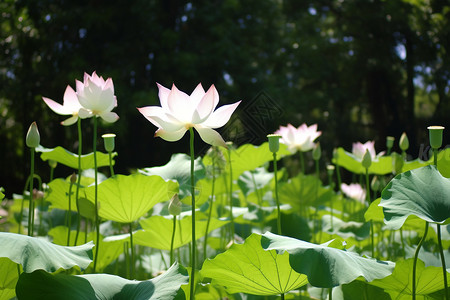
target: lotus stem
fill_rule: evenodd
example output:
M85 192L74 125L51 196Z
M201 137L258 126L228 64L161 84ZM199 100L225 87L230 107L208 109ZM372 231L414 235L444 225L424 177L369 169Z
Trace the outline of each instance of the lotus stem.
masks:
M445 299L448 300L450 299L449 297L447 279L447 275L445 259L443 249L441 238L441 225L439 224L437 224L437 233L439 248L440 255L443 272L444 283Z
M176 231L176 227L177 215L173 215L173 226L171 242L170 255L170 265L173 265L174 261L173 248L175 236Z
M417 247L414 256L413 265L412 292L412 299L415 300L416 298L416 266L419 252L422 245L426 237L428 230L429 224L430 223L426 222L424 234Z
M230 178L229 179L229 198L230 218L230 230L231 242L234 242L234 237L235 231L234 227L233 206L233 199L232 195L233 187L233 174L232 170L231 153L231 145L228 145L228 154Z
M67 219L68 234L67 237L67 246L70 246L70 242L71 224L71 199L73 183L72 180L71 180L69 188L68 199L68 204Z
M95 273L97 264L98 258L100 239L100 226L98 210L98 181L97 158L96 154L97 132L97 118L95 115L93 119L94 124L93 137L93 143L94 165L94 195L95 203L94 201L95 211L95 216L96 238L96 247L94 261L93 273Z
M216 151L213 148L212 157L212 182L211 193L209 201L209 209L207 222L205 234L204 244L203 246L204 260L206 260L207 256L207 243L209 227L211 219L213 207L214 200L215 186L215 155L217 155L213 152Z
M280 294L281 300L284 300L285 299L284 294L285 293L282 293Z
M78 173L76 191L75 198L76 196L76 206L78 215L77 222L77 226L75 239L74 244L76 247L81 225L81 216L79 206L79 191L81 183L81 166L82 144L82 137L81 122L81 118L78 118L77 124L78 132Z
M115 175L112 162L112 152L109 152L109 161L110 171L111 177L115 176Z
M191 166L190 170L191 174L191 189L192 211L192 243L191 260L191 264L192 270L191 268L190 289L190 293L191 299L195 299L195 279L196 257L196 249L195 226L195 189L194 166L195 162L194 147L194 132L192 127L189 128L190 136L190 146Z
M32 236L33 234L33 228L32 219L34 214L33 201L33 191L34 171L34 163L35 149L36 148L32 147L30 148L31 156L30 174L29 191L29 203L28 224L28 236Z
M131 272L130 270L131 275L131 279L134 279L135 275L135 257L133 239L133 231L132 222L129 223L130 242L131 260Z
M299 151L300 163L300 165L301 173L305 174L305 166L304 153L301 151Z
M365 171L366 190L366 201L369 206L370 206L371 201L370 196L370 188L369 179L368 168L365 168L366 173ZM371 254L374 259L375 256L374 237L374 229L373 222L374 221L370 220L370 225L371 243Z
M273 155L274 170L275 188L275 195L277 206L277 224L278 234L280 235L282 234L281 225L281 213L279 200L278 191L278 186L277 167L277 159L276 152L274 152ZM282 293L282 298L284 298L284 296Z
M437 148L433 148L434 166L435 165L437 169L437 158L438 150Z

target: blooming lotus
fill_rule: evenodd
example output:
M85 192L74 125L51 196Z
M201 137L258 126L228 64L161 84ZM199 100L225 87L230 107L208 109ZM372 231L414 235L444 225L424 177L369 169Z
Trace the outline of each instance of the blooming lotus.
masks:
M366 192L362 187L360 184L354 183L348 185L344 183L341 184L341 189L342 191L347 197L358 201L364 203L365 198L366 196Z
M82 107L78 100L76 92L68 85L65 91L63 99L63 105L60 104L48 98L43 97L44 102L56 113L62 115L71 115L71 117L61 122L62 125L67 126L74 124L78 119L78 112Z
M352 148L352 153L358 160L362 161L363 157L366 152L367 149L371 155L372 161L375 161L384 154L384 151L379 153L380 154L376 154L374 146L375 142L373 141L368 141L364 144L360 143L361 142L353 143Z
M317 130L317 124L312 125L308 127L305 123L297 128L290 124L289 123L286 127L282 126L274 133L281 135L281 142L287 145L289 150L293 153L297 151L305 152L313 149L315 145L314 140L320 136L322 132Z
M94 71L92 75L85 73L83 82L76 80L76 89L79 102L82 107L78 113L80 118L87 118L95 116L98 116L107 122L111 123L115 122L119 118L117 114L110 111L117 106L117 100L114 94L114 88L112 79L108 78L106 81Z
M138 108L139 112L158 128L154 135L160 137L167 141L175 141L179 140L184 136L185 132L191 128L195 128L204 142L214 146L221 146L226 147L224 140L215 129L225 125L241 101L231 104L222 106L216 110L215 109L219 101L219 96L214 84L205 92L201 84L198 84L190 96L183 92L177 89L174 84L170 90L159 84L157 84L159 91L159 97L161 106L150 106Z

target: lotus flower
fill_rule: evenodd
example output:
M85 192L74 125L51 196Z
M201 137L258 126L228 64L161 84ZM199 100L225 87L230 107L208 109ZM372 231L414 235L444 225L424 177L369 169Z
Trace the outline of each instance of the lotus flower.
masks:
M219 101L219 96L217 91L213 84L206 93L199 83L190 96L178 90L174 84L171 90L167 89L158 83L159 95L161 106L150 106L138 108L139 112L145 116L151 123L158 127L154 135L160 137L167 141L175 141L180 140L188 129L195 128L204 142L214 146L221 146L226 147L225 142L218 132L214 130L225 125L241 101L215 109Z
M281 142L287 145L289 150L293 153L300 151L305 152L313 149L315 145L314 140L321 135L322 131L317 131L317 124L312 125L308 127L305 123L300 126L296 128L289 123L286 127L282 126L274 133L281 135Z
M347 197L358 201L364 203L365 198L366 196L366 192L362 187L360 184L354 183L348 185L344 183L341 184L341 189L342 191Z
M68 85L65 91L63 99L63 105L60 104L48 98L43 97L44 102L56 113L62 115L72 115L71 117L61 122L62 125L67 126L74 124L78 119L78 112L82 107L78 100L76 92Z
M379 153L380 154L376 154L374 146L375 142L373 141L368 141L364 144L360 143L361 142L353 143L352 148L352 154L361 162L366 152L367 149L371 155L372 161L377 161L380 156L384 155L384 151Z
M82 82L76 80L76 89L79 102L82 107L78 113L81 118L87 118L95 116L99 116L107 122L111 123L115 122L119 118L117 114L110 111L117 106L117 100L114 94L114 88L112 79L110 77L105 81L103 77L99 77L94 71L92 75L84 74L84 81Z

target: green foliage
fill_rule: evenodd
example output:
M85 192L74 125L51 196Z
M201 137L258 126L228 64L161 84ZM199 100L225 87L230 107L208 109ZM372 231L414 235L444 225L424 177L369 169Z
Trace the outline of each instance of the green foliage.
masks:
M205 261L201 272L202 276L212 278L212 283L224 286L229 293L236 293L240 292L257 295L274 295L287 293L291 290L296 289L306 284L307 280L306 276L295 272L289 264L289 254L285 252L281 254L274 250L270 251L265 251L261 246L261 235L253 234L241 245L235 244L224 253L220 254L213 259Z
M32 273L22 273L19 279L16 289L18 298L23 299L120 299L144 299L148 300L155 299L175 299L180 289L180 286L188 282L188 278L186 270L180 264L175 264L163 274L153 279L145 281L135 281L127 280L117 276L105 274L95 274L74 276L62 274L53 275L42 271L36 271Z
M443 224L447 222L450 217L450 203L447 198L450 192L450 181L441 175L439 171L433 165L420 168L397 175L383 190L380 204L383 208L385 218L385 222L391 229L400 229L409 215L414 215L428 222Z
M74 169L78 170L78 155L67 150L59 146L52 148L45 148L41 146L36 148L36 152L41 152L41 158L43 161L52 160L67 166ZM90 153L81 156L81 169L85 170L94 168L94 153ZM97 151L97 166L100 167L105 166L109 166L109 154L100 152ZM118 154L116 152L112 153L112 157L114 157ZM112 162L114 166L114 158Z
M43 270L47 272L54 272L60 269L69 269L75 266L85 269L89 266L92 261L92 253L93 243L91 242L81 246L73 247L65 247L53 244L42 239L12 233L0 232L0 238L2 242L0 245L0 257L5 257L18 264L20 264L25 272L30 273L36 270Z
M356 158L353 154L346 151L342 148L338 148L336 156L333 159L333 163L343 167L353 173L358 174L365 174L366 172L365 168L362 166L361 161ZM392 172L392 158L389 156L383 156L378 158L378 160L373 160L368 170L369 174L385 175Z
M148 176L140 174L126 175L117 175L102 182L98 187L98 202L100 203L99 216L106 219L123 223L130 223L145 215L155 204L168 200L172 197L173 193L170 189L172 186L169 182L157 175ZM92 186L85 189L85 194L90 201L94 202L95 187Z
M295 271L306 275L310 284L317 287L328 288L351 282L362 275L368 282L378 278L383 278L391 274L395 264L391 262L377 261L379 260L364 258L356 253L331 247L327 244L318 245L287 237L275 235L269 232L263 235L261 242L263 248L268 250L287 251L290 256L289 261L291 266ZM335 244L339 241L334 241Z

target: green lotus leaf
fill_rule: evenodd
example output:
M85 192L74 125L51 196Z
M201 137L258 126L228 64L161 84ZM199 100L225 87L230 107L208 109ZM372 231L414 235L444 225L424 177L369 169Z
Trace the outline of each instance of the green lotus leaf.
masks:
M258 168L252 171L246 171L240 176L238 180L238 184L242 191L245 196L248 196L249 194L267 187L274 177L274 173L269 172L264 168Z
M231 160L232 166L233 178L234 180L238 179L241 174L248 170L252 170L259 167L268 162L273 160L273 155L271 151L270 153L268 142L265 142L259 146L255 146L251 144L245 144L236 149L231 150L231 156L228 155L228 150L224 148L219 148L228 164ZM287 150L287 146L283 144L280 144L280 148L277 154L277 160L283 157L292 154ZM205 156L203 159L203 163L206 165L212 165L211 157ZM227 173L229 166L225 166Z
M357 159L353 154L346 151L341 147L337 149L337 157L333 158L332 162L335 164L343 167L349 171L356 174L365 174L366 170L362 165L360 160ZM382 175L388 174L392 172L392 158L389 156L382 156L377 159L372 161L371 165L368 170L369 174L373 174Z
M233 244L230 249L223 253L218 255L212 260L208 259L204 263L200 273L203 277L212 278L212 283L224 286L229 293L247 293L261 296L283 294L306 284L307 284L306 276L298 273L289 265L289 253L278 254L275 250L269 251L265 251L261 246L261 235L253 234L245 240L244 244Z
M54 148L45 148L41 146L36 147L36 152L41 152L41 158L43 161L52 160L74 169L78 170L78 154L73 153L67 150L62 147L58 146ZM94 162L94 152L81 156L81 169L84 170L90 169L95 167ZM97 167L109 166L109 154L97 151ZM112 157L114 157L118 154L116 152L112 153ZM114 159L112 159L112 163L114 166Z
M450 216L450 203L448 195L450 194L450 180L442 176L435 166L426 166L421 168L405 172L394 177L383 190L380 205L383 209L385 220L384 220L389 229L400 229L409 215L414 215L428 222L443 224L449 220Z
M143 229L136 232L133 236L135 244L146 246L153 248L165 250L170 250L173 230L173 216L167 216L167 217L155 215L149 218L141 220L140 223ZM188 215L177 220L174 243L174 249L175 249L187 244L192 241L192 217ZM202 238L205 234L207 224L207 220L201 220L197 219L195 226L196 234L196 239ZM229 221L220 220L216 218L211 218L208 230L210 232L229 223Z
M450 178L450 148L446 148L445 150L442 150L438 153L437 160L438 169L443 176L447 178ZM435 158L431 157L429 161L430 164L432 164Z
M157 299L174 299L179 292L181 285L188 283L188 278L186 270L180 265L176 263L171 268L161 275L150 280L142 281L127 280L118 276L106 274L95 274L71 276L72 275L58 274L54 275L41 271L36 271L29 274L23 273L20 277L16 288L16 292L19 299L64 299L68 300L115 299L119 300L140 299L144 300Z
M138 219L144 215L156 204L170 199L172 195L169 195L169 188L172 184L157 175L147 176L138 173L131 175L119 175L109 178L98 185L98 193L99 213L100 217L117 222L126 223L130 223ZM85 189L87 198L94 203L95 186L91 186Z
M62 269L69 269L77 265L82 269L87 268L92 261L92 249L94 246L92 242L76 247L66 247L53 244L43 239L17 234L4 232L0 232L0 257L6 257L18 264L22 265L24 271L28 273L38 270L44 270L48 272L53 272Z
M173 154L170 160L166 165L157 167L145 168L138 171L145 175L157 175L167 180L176 180L179 184L179 197L183 198L190 195L191 189L191 175L190 171L191 159L189 155L180 153L176 154ZM204 178L206 174L201 158L197 158L194 163L194 177L196 182L200 179Z
M18 299L14 296L16 296L15 289L9 289L5 288L7 289L0 289L0 299L5 300L10 300ZM17 270L16 271L17 273Z
M5 289L14 289L16 285L18 278L18 266L16 263L5 257L0 257L0 290ZM0 299L4 299L1 296Z
M309 283L316 287L329 288L348 283L361 276L365 278L369 282L375 279L383 278L391 274L394 268L395 264L391 262L365 258L356 253L330 247L326 244L317 245L288 237L276 235L268 232L262 236L261 243L264 249L282 251L286 251L290 254L289 259L290 264L296 272L307 275Z
M381 198L379 198L372 202L367 210L364 215L364 217L367 222L371 220L374 221L379 222L383 222L384 220L384 216L382 207L379 206L380 202L381 202Z
M2 200L5 196L3 192L2 193L2 189L0 186L0 200Z
M290 204L294 209L298 210L307 206L316 206L324 203L330 200L333 196L333 191L329 188L323 187L322 182L317 177L310 175L305 175L300 173L295 177L291 178L286 182L281 182L279 185L279 196L280 202Z
M413 258L402 260L397 263L392 274L382 279L376 279L369 284L382 288L391 295L392 299L411 299L412 291L412 285L411 276L413 268ZM418 259L416 267L416 296L418 297L427 295L443 289L443 285L444 281L442 269L441 267L430 266L426 267L423 261L419 260ZM447 272L448 276L450 272Z

